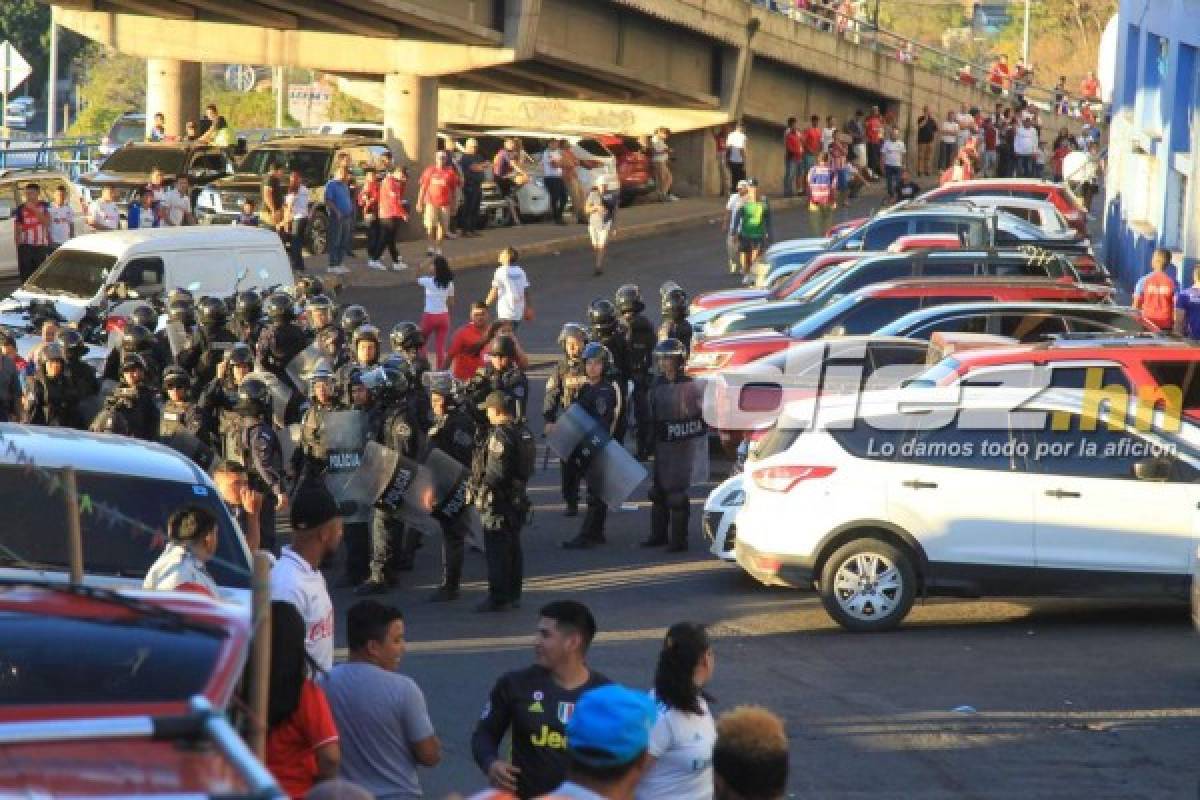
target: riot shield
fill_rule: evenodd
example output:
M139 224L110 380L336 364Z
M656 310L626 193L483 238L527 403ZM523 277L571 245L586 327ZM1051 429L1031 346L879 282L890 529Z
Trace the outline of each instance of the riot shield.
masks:
M324 416L322 426L322 437L328 456L325 477L326 487L339 503L354 506L344 518L348 522L364 522L370 519L371 506L375 498L369 494L369 488L360 473L367 444L367 421L365 413L359 410L332 412Z
M280 442L283 462L286 465L290 464L296 448L300 446L301 438L301 424L298 423L279 428L278 437Z
M444 451L434 447L428 454L424 462L433 485L433 503L429 513L433 520L455 524L464 530L466 538L470 541L482 541L482 523L476 507L470 501L468 488L470 470Z
M272 417L277 428L285 428L286 424L288 408L295 390L271 373L259 370L247 375L246 380L253 378L260 380L267 386L271 393L272 403Z
M430 514L436 505L435 484L424 465L376 442L369 442L365 448L361 466L357 478L359 495L369 497L368 504L408 524L427 529L431 528L432 520Z
M297 387L307 387L310 375L320 361L329 361L328 357L313 343L297 354L287 366L285 371Z
M669 491L683 491L708 480L709 466L707 428L703 418L703 384L697 381L682 381L675 383L655 385L652 400L656 417L655 444L655 467L656 484Z
M193 343L192 336L181 322L175 321L168 323L165 328L166 336L173 357L178 360L179 354L191 347Z
M571 461L586 479L590 490L599 496L609 508L619 508L648 475L645 468L619 443L612 439L606 428L576 403L560 416L553 430L547 437L547 444L564 462Z

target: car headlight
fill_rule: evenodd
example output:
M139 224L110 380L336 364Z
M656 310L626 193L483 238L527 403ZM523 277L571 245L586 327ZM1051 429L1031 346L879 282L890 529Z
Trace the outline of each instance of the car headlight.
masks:
M725 507L739 507L745 504L745 492L741 489L737 489L724 498L721 504Z
M718 369L725 365L732 358L732 352L726 351L714 351L712 352L705 352L693 353L690 357L687 366L690 369L707 370L713 370Z

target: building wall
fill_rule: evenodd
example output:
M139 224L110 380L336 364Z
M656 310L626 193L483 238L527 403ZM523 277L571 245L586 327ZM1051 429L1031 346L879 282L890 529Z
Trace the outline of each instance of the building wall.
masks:
M1149 269L1149 255L1156 246L1171 250L1184 285L1192 285L1191 270L1200 263L1200 121L1200 0L1121 0L1118 19L1119 41L1108 154L1108 169L1103 211L1105 226L1105 258L1123 286L1129 288Z

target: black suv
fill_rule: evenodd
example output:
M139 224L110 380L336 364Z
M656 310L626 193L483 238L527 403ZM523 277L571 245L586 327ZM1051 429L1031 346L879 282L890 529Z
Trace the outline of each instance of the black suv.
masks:
M252 198L263 214L263 205L261 201L263 181L273 164L281 164L287 169L298 167L310 192L309 221L306 246L314 254L327 252L328 219L323 196L324 186L331 176L338 157L343 153L349 154L351 171L354 180L360 183L365 167L377 165L388 146L379 140L358 136L328 135L300 135L273 138L251 148L239 163L236 173L213 182L200 192L195 205L197 220L202 223L222 224L232 222L240 213L243 200Z
M224 148L187 142L132 142L111 153L96 171L82 175L77 182L83 187L89 202L99 201L103 187L113 187L115 200L123 215L136 191L149 183L152 170L156 167L162 171L165 180L169 182L181 175L188 175L193 203L200 188L233 172L233 165Z

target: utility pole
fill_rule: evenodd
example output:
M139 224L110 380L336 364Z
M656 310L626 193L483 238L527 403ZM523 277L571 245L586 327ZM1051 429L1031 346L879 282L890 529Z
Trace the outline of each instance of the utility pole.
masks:
M52 139L55 134L55 129L57 98L58 64L58 27L52 9L52 16L50 30L50 39L48 73L48 83L46 96L47 138Z
M284 128L284 108L286 89L284 84L285 76L285 68L281 66L275 66L272 82L275 94L275 128L278 130Z
M1031 4L1032 0L1025 0L1024 13L1023 48L1023 53L1022 57L1027 69L1031 68L1030 53L1030 36Z

